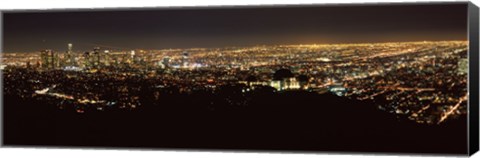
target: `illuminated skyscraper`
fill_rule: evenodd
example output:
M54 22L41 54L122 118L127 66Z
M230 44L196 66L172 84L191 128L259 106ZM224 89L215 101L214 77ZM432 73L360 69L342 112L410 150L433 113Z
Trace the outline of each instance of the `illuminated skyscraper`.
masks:
M100 66L101 62L101 60L100 47L94 47L93 52L93 56L91 57L92 61L92 66L95 66L93 67L98 68Z
M45 49L47 50L42 50L41 52L42 68L47 69L54 69L59 66L59 61L58 54L55 54L54 51L53 51L49 49Z
M64 57L66 67L67 66L74 66L76 65L75 60L75 56L74 56L72 48L73 48L73 44L72 43L68 43L68 49L66 55Z
M90 52L84 52L83 56L84 58L84 62L83 67L88 68L90 68L92 64L91 63L91 57Z
M41 62L41 66L43 69L47 69L48 67L48 63L49 63L48 59L48 55L47 50L43 50L40 52Z
M105 50L103 56L103 62L102 63L106 66L110 66L110 51L109 50Z
M60 59L59 54L52 51L51 54L52 52L52 69L59 68L61 66L60 61Z
M135 61L134 58L135 60L135 56L136 54L134 50L131 50L130 53L130 58L126 61L130 64Z

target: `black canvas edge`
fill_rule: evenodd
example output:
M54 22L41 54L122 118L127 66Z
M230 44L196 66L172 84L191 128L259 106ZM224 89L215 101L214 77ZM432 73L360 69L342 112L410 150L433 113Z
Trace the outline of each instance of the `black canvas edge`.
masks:
M119 7L97 8L66 8L30 9L0 9L0 57L2 56L3 50L3 27L4 23L3 18L5 14L14 13L31 13L66 12L90 12L113 11L128 11L151 10L167 10L171 9L175 10L190 9L238 9L261 8L304 7L338 7L361 6L384 6L407 5L440 5L467 4L468 28L468 38L469 46L468 51L469 65L468 90L469 94L468 103L468 129L467 133L468 145L468 155L472 155L479 151L479 111L479 59L479 15L479 8L474 4L468 0L462 0L458 1L436 1L402 2L392 2L338 3L324 3L302 4L270 4L238 5L188 6L156 6L134 7ZM85 146L55 146L15 145L6 145L3 138L4 136L3 128L4 122L3 89L3 74L0 70L0 125L0 148L26 148L49 149L72 149L95 150L123 150L146 151L165 151L202 152L258 153L272 153L295 154L315 154L338 155L352 154L353 155L364 155L387 156L395 155L400 156L446 156L451 157L462 156L462 154L420 153L370 152L362 152L344 151L340 152L326 151L305 151L287 150L283 151L275 150L263 150L253 149L249 150L225 149L178 148L165 148L107 147Z
M469 88L468 109L469 116L468 121L468 144L468 154L472 155L479 150L479 87L479 28L479 9L476 5L469 1L468 10L468 36L469 46L468 50L469 64L469 73L468 84Z
M0 71L0 105L1 103L0 112L0 125L1 123L0 130L1 128L0 133L0 147L2 147L5 145L4 140L4 118L5 115L4 115L3 89L3 73L4 72ZM4 31L3 26L4 22L3 19L4 11L0 10L0 58L2 57L3 51L3 40L4 34L3 36ZM1 64L1 59L0 62Z

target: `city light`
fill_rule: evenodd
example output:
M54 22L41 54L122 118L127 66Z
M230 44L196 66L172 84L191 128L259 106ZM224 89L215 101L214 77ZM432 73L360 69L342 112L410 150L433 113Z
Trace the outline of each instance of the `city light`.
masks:
M104 111L105 107L114 105L121 109L132 109L141 108L140 96L147 87L135 85L126 85L121 82L148 82L155 91L155 98L159 98L159 92L175 93L175 89L182 93L193 93L200 90L214 92L224 85L242 85L248 87L241 90L242 93L254 92L258 86L268 86L274 88L278 94L284 91L309 91L321 94L329 92L343 98L364 101L387 100L375 103L378 108L394 115L403 115L418 123L441 123L450 118L467 113L466 107L467 61L466 57L467 41L441 41L435 42L423 41L414 42L347 44L284 45L245 47L177 49L154 50L135 50L113 51L98 47L84 53L71 51L73 44L69 43L67 53L59 53L53 50L44 50L38 53L7 53L3 55L5 83L5 94L13 93L26 98L43 99L39 94L70 101L70 105L58 102L59 106L81 106L79 113L88 113L89 108ZM228 101L233 105L241 103ZM62 84L67 79L70 84Z

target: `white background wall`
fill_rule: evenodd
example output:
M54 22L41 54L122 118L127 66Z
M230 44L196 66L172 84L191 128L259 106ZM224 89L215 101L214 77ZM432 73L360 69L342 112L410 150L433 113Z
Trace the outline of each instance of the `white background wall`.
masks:
M258 153L236 152L222 152L200 151L162 151L140 150L118 150L110 149L106 150L96 149L71 149L37 148L0 148L0 157L31 157L68 158L119 158L136 157L134 158L153 157L184 158L221 158L225 157L232 158L288 158L292 157L299 158L316 158L320 157L335 158L358 157L356 158L373 157L400 157L397 155L386 155L356 154L352 155L352 153L338 154L326 153L322 154L282 153ZM166 1L144 0L0 0L0 10L21 9L39 9L62 8L101 8L124 7L142 7L146 6L150 7L155 6L201 6L224 5L247 5L270 4L309 4L314 3L318 4L333 3L368 3L391 2L424 2L429 0L204 0L200 1L196 0L182 0ZM422 155L405 155L401 157L433 157ZM480 5L480 0L471 0L478 6ZM447 0L435 0L436 2L441 1L449 1ZM480 154L476 154L475 157L480 157Z

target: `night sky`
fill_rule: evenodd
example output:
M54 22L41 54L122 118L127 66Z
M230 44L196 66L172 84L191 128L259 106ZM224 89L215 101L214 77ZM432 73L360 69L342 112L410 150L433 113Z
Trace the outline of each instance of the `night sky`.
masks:
M435 40L467 40L467 7L466 3L456 4L416 5L394 5L358 6L342 5L291 7L270 7L202 8L167 9L165 8L134 10L73 11L7 12L3 14L3 52L32 52L47 48L62 51L67 50L67 43L73 43L75 50L90 50L96 45L122 49L150 49L235 46L286 44L356 43L371 42L412 41Z

